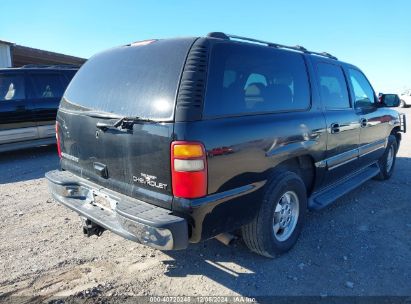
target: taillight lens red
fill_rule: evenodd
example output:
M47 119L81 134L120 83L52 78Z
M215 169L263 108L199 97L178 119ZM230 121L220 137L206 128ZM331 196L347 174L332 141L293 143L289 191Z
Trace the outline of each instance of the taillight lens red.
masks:
M56 132L56 136L57 146L58 155L61 159L61 146L59 132L59 124L56 120L55 128Z
M205 196L207 193L207 162L205 150L203 144L196 142L176 141L171 143L171 157L172 179L172 187L174 196L185 198L197 198Z

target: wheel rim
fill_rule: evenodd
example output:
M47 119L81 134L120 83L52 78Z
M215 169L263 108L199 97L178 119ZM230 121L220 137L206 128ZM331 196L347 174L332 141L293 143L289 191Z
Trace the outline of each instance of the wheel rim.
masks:
M392 168L394 160L394 147L395 146L391 145L388 151L387 156L386 167L387 165L387 172L390 172Z
M292 191L286 191L282 196L277 203L275 208L273 220L273 230L275 238L279 241L284 241L288 239L294 231L297 224L299 213L299 201L298 197L296 193Z

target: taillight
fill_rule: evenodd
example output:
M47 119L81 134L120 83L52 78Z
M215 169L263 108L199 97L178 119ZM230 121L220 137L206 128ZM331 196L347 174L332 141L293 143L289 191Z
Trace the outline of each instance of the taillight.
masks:
M55 128L56 132L56 136L57 146L58 155L61 159L61 146L59 132L59 124L56 120Z
M185 198L197 198L205 196L207 193L207 163L205 149L201 143L195 142L176 141L171 143L171 157L172 179L172 187L174 196Z

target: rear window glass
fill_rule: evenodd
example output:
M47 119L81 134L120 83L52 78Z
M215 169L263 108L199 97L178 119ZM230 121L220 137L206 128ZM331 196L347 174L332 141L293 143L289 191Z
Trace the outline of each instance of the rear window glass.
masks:
M67 102L87 109L117 114L123 116L137 117L159 120L169 120L173 118L176 94L184 62L193 40L189 39L172 39L168 40L159 40L145 45L133 46L126 46L107 51L94 56L86 62L73 78L66 91L62 107L67 106Z
M301 110L308 109L310 105L310 92L308 78L305 63L301 54L264 47L251 45L218 44L213 47L210 64L205 105L205 116L220 116L266 112Z

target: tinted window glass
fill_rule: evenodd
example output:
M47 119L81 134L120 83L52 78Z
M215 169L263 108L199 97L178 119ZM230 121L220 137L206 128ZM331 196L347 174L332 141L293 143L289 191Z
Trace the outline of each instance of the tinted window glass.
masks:
M371 86L368 81L365 77L360 71L353 69L349 69L350 81L353 89L355 106L358 107L368 107L373 105L375 101L374 92Z
M216 44L212 49L209 74L207 82L207 89L205 105L205 116L234 115L244 113L252 113L307 109L310 104L310 95L308 79L304 60L301 54L254 45Z
M259 83L266 87L267 85L267 80L265 76L260 74L254 73L248 77L248 78L246 83L244 87L244 89L246 89L252 84L257 84Z
M23 99L25 98L25 92L24 79L23 75L7 75L3 74L2 76L0 73L0 101L7 101Z
M349 98L346 83L342 69L336 65L324 63L320 63L317 65L317 69L320 87L320 92L321 98L327 109L333 109L350 108Z
M69 85L68 84L74 76L76 72L77 71L69 70L68 71L64 71L62 75L62 80L65 86Z
M107 51L94 56L87 61L76 74L67 89L62 103L62 107L70 106L66 102L91 110L107 112L127 116L138 116L142 118L161 120L169 120L173 118L175 100L183 66L189 49L194 40L188 39L170 39L156 41L145 45L133 46L125 46Z
M30 77L32 85L32 97L41 99L46 98L61 98L63 94L65 88L60 78L61 76L58 74L31 74Z

